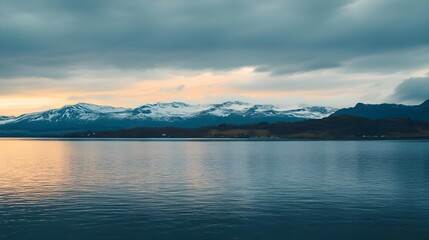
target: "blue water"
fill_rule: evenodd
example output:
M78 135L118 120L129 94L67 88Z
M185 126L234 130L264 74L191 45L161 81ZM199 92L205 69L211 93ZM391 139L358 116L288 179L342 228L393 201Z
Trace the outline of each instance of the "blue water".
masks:
M0 239L227 239L429 239L429 141L210 141L85 141L0 139Z

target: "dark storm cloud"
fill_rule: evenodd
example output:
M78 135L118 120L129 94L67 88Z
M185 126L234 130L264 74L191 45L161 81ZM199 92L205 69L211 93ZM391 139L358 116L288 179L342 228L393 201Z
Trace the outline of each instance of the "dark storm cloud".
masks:
M429 77L425 77L421 78L413 78L405 80L399 85L396 88L393 97L396 100L419 103L429 99Z
M427 62L421 60L429 57L429 32L427 28L429 21L429 0L380 0L376 1L362 0L326 0L322 1L286 0L177 0L173 1L113 0L40 0L36 1L18 0L0 0L0 78L12 78L25 76L59 78L75 74L83 69L143 69L160 68L224 70L245 66L256 66L258 71L266 71L276 75L325 69L343 69L347 71L383 71L387 70L402 71L420 67ZM394 57L396 52L400 57Z

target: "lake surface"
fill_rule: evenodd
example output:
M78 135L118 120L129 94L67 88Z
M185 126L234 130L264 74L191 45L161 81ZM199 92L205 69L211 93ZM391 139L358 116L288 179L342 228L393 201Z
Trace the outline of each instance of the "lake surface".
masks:
M0 239L225 239L429 239L429 141L424 141L168 141L127 141L123 140L99 141L37 140L25 139L0 139Z

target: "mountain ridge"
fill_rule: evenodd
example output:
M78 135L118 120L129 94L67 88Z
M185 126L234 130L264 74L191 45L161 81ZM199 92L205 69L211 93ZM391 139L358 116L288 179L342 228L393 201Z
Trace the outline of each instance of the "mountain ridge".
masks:
M231 124L247 124L259 122L300 121L307 119L320 118L327 117L338 109L327 107L286 107L271 105L252 104L238 101L229 101L218 104L197 104L193 105L181 102L160 103L162 102L142 105L136 108L127 108L104 106L86 103L79 103L72 105L66 105L60 108L52 109L46 111L24 114L17 117L5 117L0 120L0 135L9 135L14 132L17 135L40 135L40 133L56 131L60 133L65 132L88 130L110 130L144 126L151 127L169 126L180 127L199 127L209 125L226 123Z
M365 118L374 120L398 118L407 118L418 121L429 121L429 99L418 105L409 105L385 103L381 104L371 104L357 103L354 107L341 109L319 106L301 106L297 107L262 104L253 104L237 101L230 101L214 104L190 104L182 102L162 102L146 104L135 108L116 107L86 103L79 103L45 111L23 114L17 117L9 116L0 116L0 136L37 136L56 135L60 136L66 133L88 131L104 131L124 129L139 127L165 127L194 128L224 124L254 124L260 122L274 123L279 122L297 122L312 119L322 119L330 116L334 117L344 115Z
M362 117L375 120L379 119L396 118L409 118L415 120L425 121L429 121L429 100L427 100L422 103L418 105L413 105L393 104L389 103L377 104L371 104L357 103L354 107L341 109L332 114L332 116L348 115L353 116Z

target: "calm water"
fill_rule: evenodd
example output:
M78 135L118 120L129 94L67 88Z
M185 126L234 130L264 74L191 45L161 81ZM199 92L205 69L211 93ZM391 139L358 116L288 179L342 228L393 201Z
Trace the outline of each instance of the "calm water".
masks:
M421 141L341 141L289 141L285 142L215 141L63 141L0 139L0 239L330 239L429 239L429 142Z

